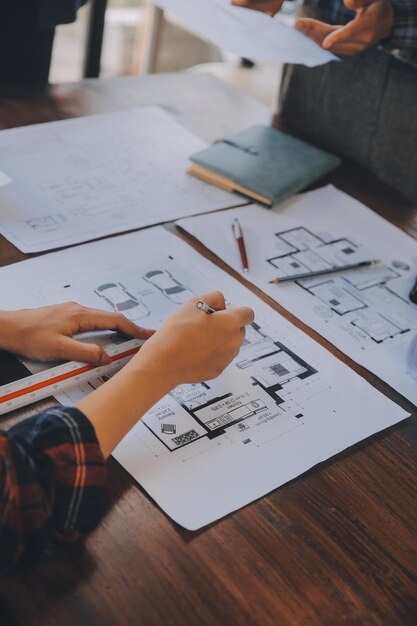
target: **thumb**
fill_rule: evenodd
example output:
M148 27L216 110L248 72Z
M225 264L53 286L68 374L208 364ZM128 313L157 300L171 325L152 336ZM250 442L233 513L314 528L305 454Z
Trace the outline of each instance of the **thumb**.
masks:
M91 364L106 365L111 363L111 358L99 345L92 343L86 343L78 341L69 337L62 337L57 346L57 351L56 358L69 361L71 360Z

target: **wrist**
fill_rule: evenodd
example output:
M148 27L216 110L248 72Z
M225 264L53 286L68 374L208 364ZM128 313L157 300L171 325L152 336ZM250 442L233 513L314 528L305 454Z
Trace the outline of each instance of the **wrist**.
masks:
M138 354L124 367L124 372L135 380L140 379L146 381L152 388L155 382L162 396L168 393L182 382L178 374L178 369L172 355L172 350L167 346L159 346L148 340L141 348Z
M14 352L16 346L18 342L18 328L15 317L16 317L16 313L12 311L0 311L0 349L9 351Z

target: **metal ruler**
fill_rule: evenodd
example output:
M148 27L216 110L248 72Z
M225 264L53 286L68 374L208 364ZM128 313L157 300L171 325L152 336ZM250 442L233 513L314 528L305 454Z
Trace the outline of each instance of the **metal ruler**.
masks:
M112 363L102 366L89 365L73 361L62 364L0 387L0 415L9 412L54 395L68 388L104 375L111 375L120 369L136 353L143 344L143 340L133 339L117 345L103 346L107 353L112 358Z

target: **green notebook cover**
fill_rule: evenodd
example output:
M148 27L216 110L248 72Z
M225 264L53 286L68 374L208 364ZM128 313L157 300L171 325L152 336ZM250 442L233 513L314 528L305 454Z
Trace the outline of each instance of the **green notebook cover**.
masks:
M340 165L340 158L270 127L257 125L217 142L211 146L191 156L191 161L220 175L262 196L269 198L273 205L298 192L322 177Z

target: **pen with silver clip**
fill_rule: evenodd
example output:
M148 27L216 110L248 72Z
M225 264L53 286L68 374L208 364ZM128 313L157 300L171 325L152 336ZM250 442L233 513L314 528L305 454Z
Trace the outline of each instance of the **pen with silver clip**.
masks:
M239 252L243 270L245 273L249 271L247 257L243 235L241 227L239 223L238 219L234 218L232 222L232 227L233 235L237 244Z

